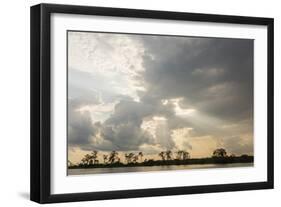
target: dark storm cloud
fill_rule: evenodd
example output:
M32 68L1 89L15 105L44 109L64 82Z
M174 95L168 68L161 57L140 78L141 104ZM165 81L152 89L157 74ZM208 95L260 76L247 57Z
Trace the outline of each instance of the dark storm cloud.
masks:
M83 150L90 151L95 149L102 150L106 150L110 151L113 147L112 143L108 141L103 139L98 141L96 137L99 132L100 132L102 127L100 122L93 123L91 117L90 112L86 110L84 111L80 111L79 108L84 105L83 99L73 99L68 101L68 107L68 143L70 147L78 147Z
M85 112L83 113L79 112L75 106L77 106L75 103L73 106L71 101L69 101L68 116L68 142L70 146L77 146L82 147L91 143L91 136L95 135L95 128L92 124L91 119L89 112Z
M165 99L179 97L184 98L180 104L185 108L193 107L216 117L231 120L242 119L252 115L253 103L253 40L229 39L199 38L169 37L150 38L148 35L140 38L145 45L146 51L143 64L146 69L143 76L148 88L148 93L142 94L144 99L148 96L153 96L157 99Z
M98 104L99 100L97 94L93 91L77 87L72 84L69 84L68 93L69 98L68 101L68 142L70 146L74 146L85 147L91 143L91 137L95 135L97 128L92 123L90 113L87 111L80 112L79 109L85 105L89 105Z
M103 123L101 132L104 139L111 142L115 150L125 150L123 151L132 150L137 150L139 146L145 143L151 143L151 138L149 134L141 129L142 118L149 115L153 113L153 109L152 106L146 105L136 102L128 100L121 101L115 106L114 113Z
M158 139L154 140L151 135L151 134L141 128L141 126L145 117L152 117L156 115L168 117L173 115L173 112L171 108L163 107L162 105L150 104L152 103L137 102L130 100L121 100L115 107L114 112L101 126L101 134L104 139L112 144L112 149L125 151L132 150L138 150L141 145L146 144L159 144L164 147L170 149L174 147L174 143L171 139L169 132L163 134L163 131L156 131Z

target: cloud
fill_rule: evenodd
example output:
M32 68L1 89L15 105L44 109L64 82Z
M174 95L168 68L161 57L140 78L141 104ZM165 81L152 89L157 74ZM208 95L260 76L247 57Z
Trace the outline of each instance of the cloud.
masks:
M117 104L115 107L114 113L103 123L97 122L93 123L89 111L79 111L79 105L75 104L76 100L71 100L69 104L69 124L68 133L70 145L79 146L85 150L91 150L95 149L102 150L120 150L124 151L131 150L137 150L143 143L151 143L151 135L147 132L142 130L140 126L142 122L142 117L152 113L152 109L148 106L143 108L140 103L124 100Z
M68 144L71 146L75 146L82 147L87 145L91 142L91 138L95 133L95 128L92 124L91 118L89 112L84 112L82 113L76 110L78 109L70 106L68 112Z
M182 97L181 105L185 108L192 107L216 117L224 119L233 120L239 119L251 116L253 107L253 40L224 39L214 38L209 39L205 38L190 38L178 37L164 37L152 39L146 36L142 38L147 54L152 53L153 55L146 55L144 58L144 64L146 69L143 74L143 78L146 84L148 92L142 95L143 99L153 96L158 99L165 99Z
M149 130L145 130L142 126L145 118L150 119L155 119L155 114L161 117L165 117L171 114L168 109L164 110L160 106L154 105L150 103L136 102L132 100L124 100L117 103L115 107L114 112L105 122L101 124L101 130L100 132L103 139L108 141L112 143L113 149L118 150L126 151L133 150L137 150L141 148L144 144L153 145L159 145L167 149L173 149L174 144L170 136L170 131L167 122L159 119L155 128L155 137Z
M75 146L85 150L95 149L104 151L117 150L121 151L140 150L152 153L158 150L177 149L180 141L183 147L190 150L198 149L201 144L210 143L210 146L215 147L219 137L221 139L222 145L237 153L242 151L250 152L251 142L245 145L244 133L252 134L253 126L253 40L216 38L201 38L162 36L85 33L73 33L69 38L70 44L69 93L69 142L71 146ZM173 130L189 129L189 134L175 140ZM240 144L235 144L234 140L238 140ZM226 137L237 137L232 139L226 139ZM213 150L207 147L205 151ZM199 152L204 154L204 149Z

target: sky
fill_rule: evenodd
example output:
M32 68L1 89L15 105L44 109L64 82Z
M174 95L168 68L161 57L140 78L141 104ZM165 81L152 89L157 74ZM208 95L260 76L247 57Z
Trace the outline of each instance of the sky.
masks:
M180 150L187 150L192 157L209 157L216 148L225 148L229 154L253 154L253 40L243 39L212 38L124 34L68 31L68 154L69 160L75 163L79 162L84 154L94 150L98 150L100 155L114 150L118 151L121 157L124 153L143 151L144 157L158 159L159 152L169 150L175 151Z

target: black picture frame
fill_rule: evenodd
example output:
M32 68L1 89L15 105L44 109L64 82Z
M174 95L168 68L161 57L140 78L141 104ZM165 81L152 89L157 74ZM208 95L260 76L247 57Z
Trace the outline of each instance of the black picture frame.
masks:
M235 191L263 189L272 189L274 186L274 150L273 144L274 120L274 103L273 99L274 93L273 49L274 45L274 20L269 18L221 15L188 13L161 11L128 9L65 5L47 4L40 4L31 7L31 60L30 58L31 66L31 150L30 155L31 159L30 190L30 200L40 203L47 203L96 200L127 198L154 196L161 196L185 194L206 193L216 192ZM267 26L267 41L268 45L267 52L267 69L268 79L267 90L268 94L267 101L268 105L267 112L268 112L267 123L268 130L267 135L267 181L263 182L255 182L232 184L206 185L200 186L176 187L145 189L81 193L65 194L51 194L51 179L50 175L51 165L50 153L51 147L50 139L51 119L51 91L50 48L50 34L51 30L50 15L53 13L59 13L123 17L189 21L199 22L243 24L254 25L262 25Z

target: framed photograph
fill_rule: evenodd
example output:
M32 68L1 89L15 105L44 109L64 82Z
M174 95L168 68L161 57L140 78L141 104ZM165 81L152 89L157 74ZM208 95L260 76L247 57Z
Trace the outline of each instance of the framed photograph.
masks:
M46 4L31 6L31 200L41 203L63 202L201 193L262 189L273 189L273 19L268 18L186 13L175 12Z

